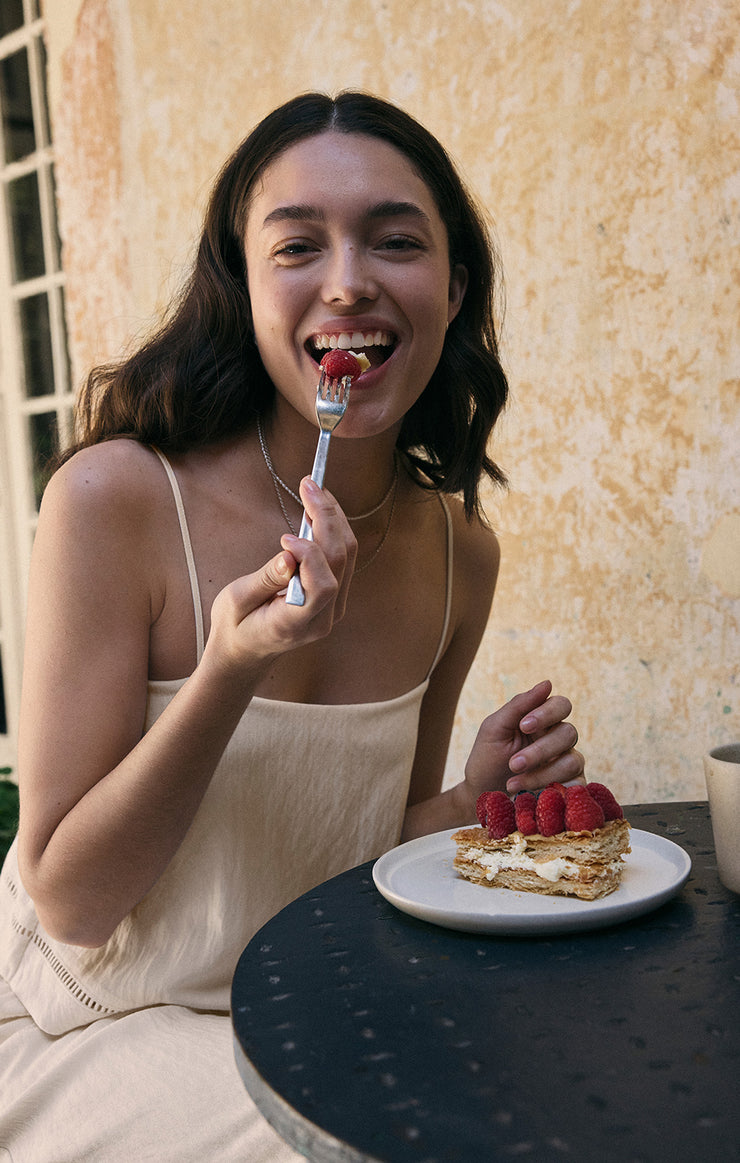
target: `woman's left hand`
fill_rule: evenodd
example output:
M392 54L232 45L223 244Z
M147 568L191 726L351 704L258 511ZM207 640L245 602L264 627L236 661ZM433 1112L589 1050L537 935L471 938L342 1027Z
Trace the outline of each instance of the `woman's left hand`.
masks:
M465 769L465 782L475 799L484 790L505 790L511 794L523 790L535 790L553 782L569 782L583 777L585 763L582 755L574 749L578 739L578 732L572 724L566 721L572 710L572 704L566 697L552 694L552 683L544 680L528 691L517 695L483 721Z

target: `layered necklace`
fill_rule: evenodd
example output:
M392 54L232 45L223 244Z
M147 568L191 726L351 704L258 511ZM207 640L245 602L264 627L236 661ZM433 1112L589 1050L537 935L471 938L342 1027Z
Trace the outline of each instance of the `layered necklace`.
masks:
M389 534L395 509L399 476L398 456L394 452L394 473L390 486L380 501L372 508L366 512L356 516L346 518L351 522L362 521L378 513L391 500L388 518L381 539L370 557L362 565L355 568L354 573L359 574L369 567L379 554ZM295 527L288 513L283 497L283 493L289 496L302 508L302 502L298 494L291 489L275 471L261 425L261 420L258 416L257 423L258 437L264 460L273 482L278 503L288 527L293 535L297 536Z

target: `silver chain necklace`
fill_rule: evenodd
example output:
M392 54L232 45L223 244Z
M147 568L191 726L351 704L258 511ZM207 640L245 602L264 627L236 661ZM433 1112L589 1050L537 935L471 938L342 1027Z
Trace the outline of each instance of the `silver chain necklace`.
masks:
M392 495L392 501L387 522L381 540L368 560L354 570L355 575L362 572L373 562L380 552L389 534L395 508L399 475L398 458L394 454L394 475L388 490L378 504L368 511L356 517L348 517L348 521L361 521L373 515L383 508ZM287 525L293 535L298 536L284 503L281 490L295 500L298 505L302 507L301 499L278 475L274 468L262 429L260 417L257 421L258 438L265 463L271 476L280 508Z

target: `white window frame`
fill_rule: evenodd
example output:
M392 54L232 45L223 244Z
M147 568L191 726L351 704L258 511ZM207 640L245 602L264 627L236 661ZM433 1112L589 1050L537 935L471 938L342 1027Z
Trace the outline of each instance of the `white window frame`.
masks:
M37 145L36 151L18 161L3 165L4 149L0 149L0 646L8 732L0 735L0 766L15 768L28 569L37 516L35 469L29 421L33 415L54 414L61 443L70 439L73 396L70 385L63 303L64 274L57 267L56 207L52 180L54 155L51 143L43 139L42 128L50 124L45 105L45 81L40 47L44 30L44 20L35 18L36 0L24 0L24 25L0 39L0 56L4 58L26 48L28 53L30 91ZM14 283L7 190L8 182L34 171L38 176L45 275ZM19 303L23 298L39 294L47 294L53 367L53 392L42 396L26 395Z

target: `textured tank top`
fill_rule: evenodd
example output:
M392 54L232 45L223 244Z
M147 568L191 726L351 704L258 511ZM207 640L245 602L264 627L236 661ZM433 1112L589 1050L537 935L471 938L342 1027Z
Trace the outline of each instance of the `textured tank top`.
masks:
M99 950L62 945L45 934L18 876L14 848L5 864L0 900L0 970L38 1024L49 1033L59 1033L103 1016L156 1004L180 1004L208 1010L228 1010L231 977L241 951L258 929L287 903L332 876L377 856L399 842L416 744L421 703L446 638L450 615L452 568L452 526L448 507L440 496L447 523L447 589L444 620L434 663L422 684L397 698L366 704L316 705L253 697L230 740L186 836L161 878ZM198 660L204 648L203 613L188 524L177 479L167 459L158 453L167 473L177 509L193 600ZM152 726L187 679L149 682L145 731Z

